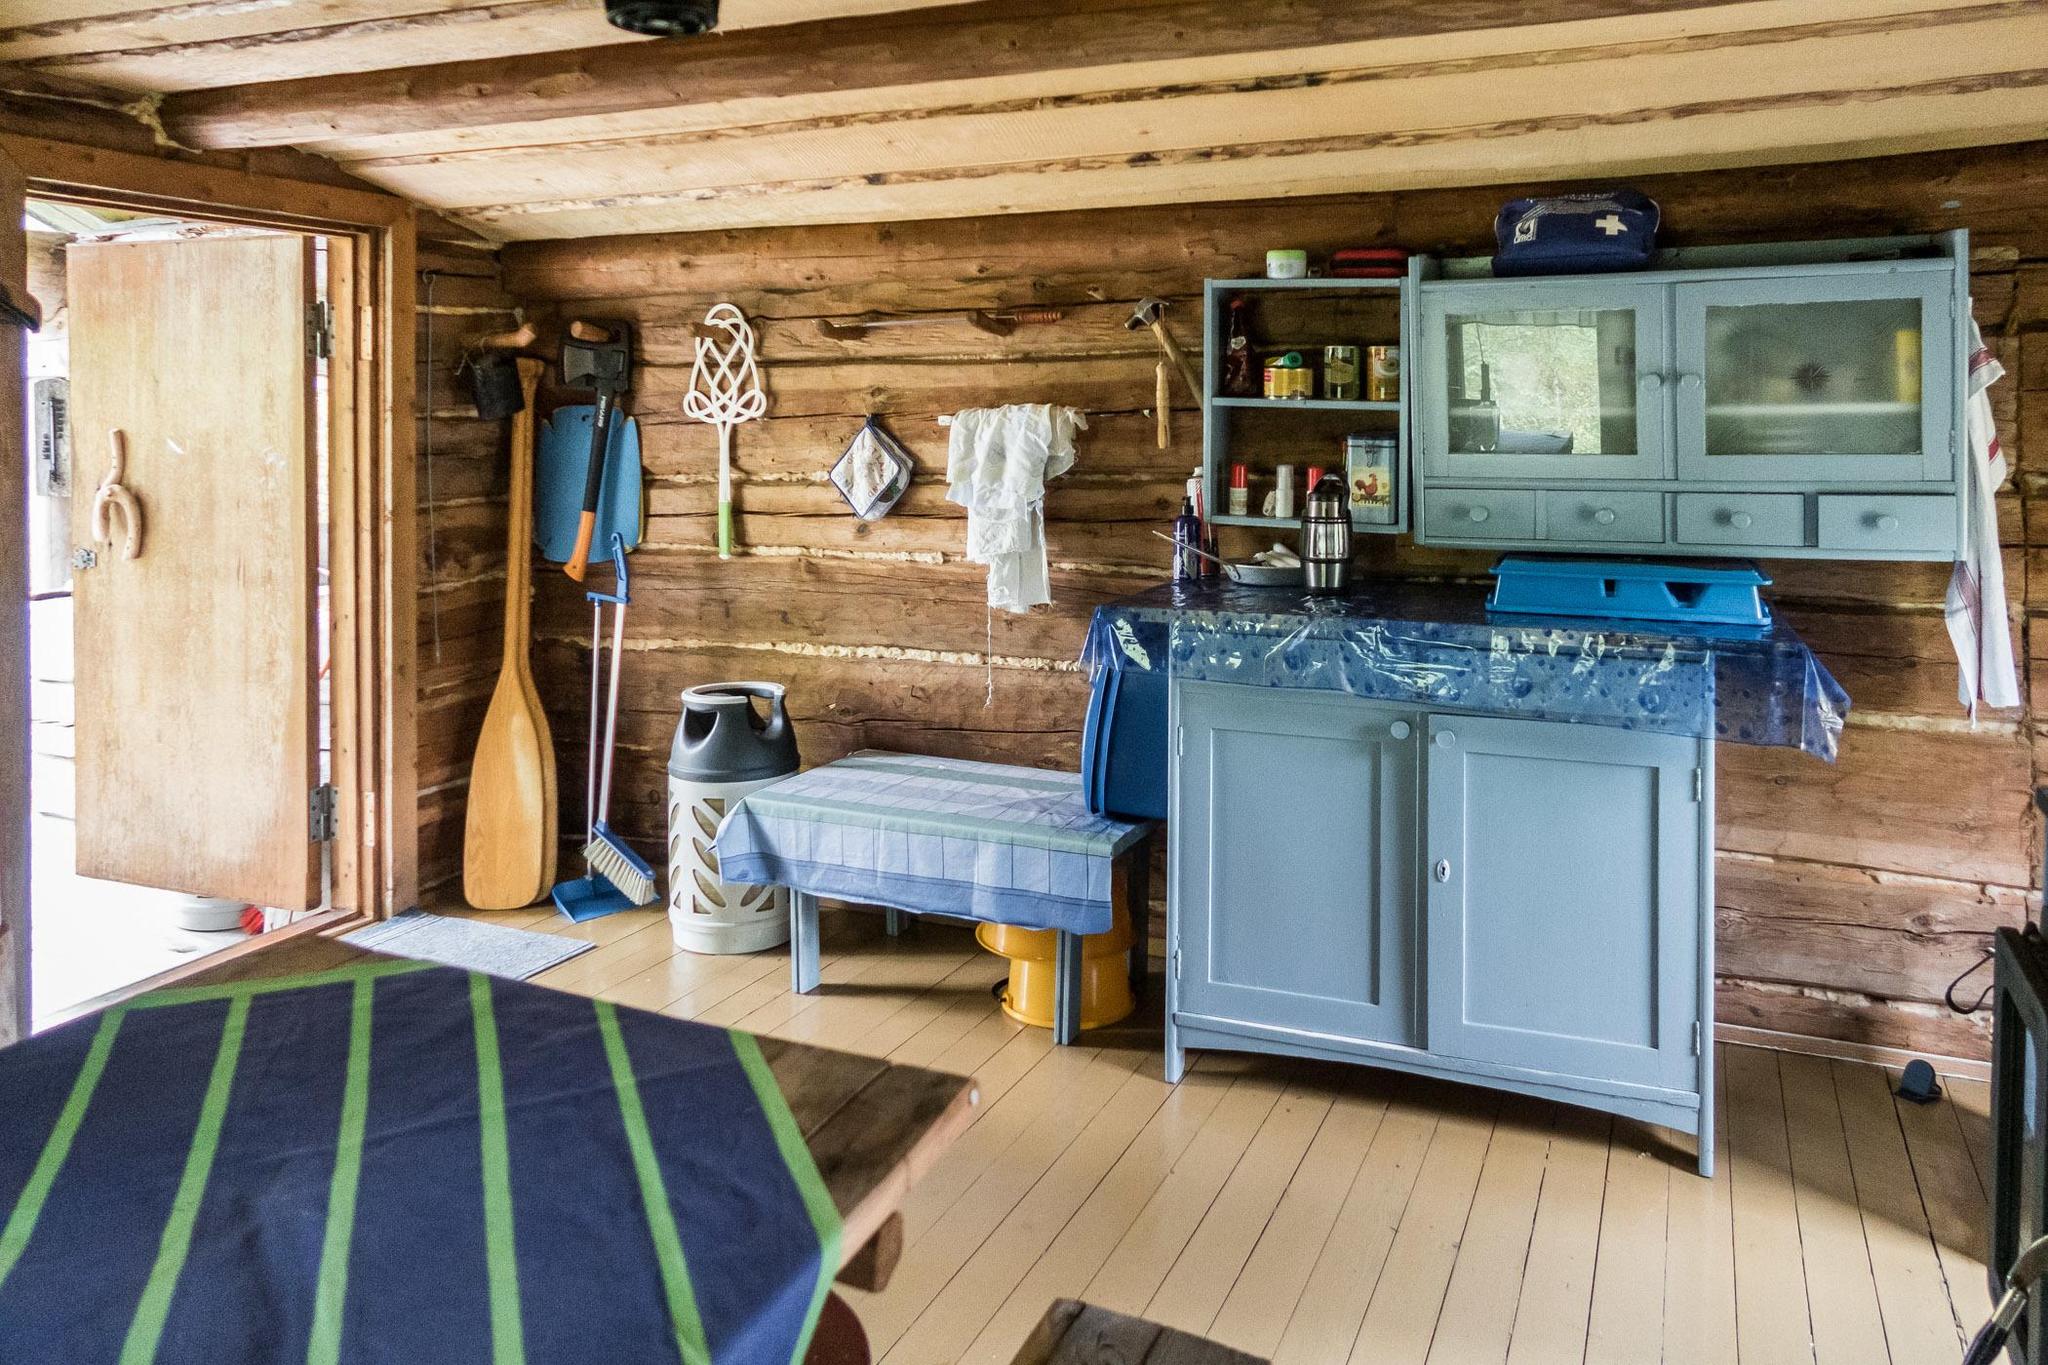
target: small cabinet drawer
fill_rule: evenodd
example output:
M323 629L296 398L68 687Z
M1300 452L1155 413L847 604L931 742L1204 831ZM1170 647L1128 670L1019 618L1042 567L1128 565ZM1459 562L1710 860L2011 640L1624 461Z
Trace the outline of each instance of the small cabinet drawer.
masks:
M1645 492L1588 492L1554 491L1543 494L1545 540L1660 543L1665 540L1663 495Z
M1818 500L1818 544L1822 549L1953 554L1957 544L1957 506L1953 498L1925 496L1850 495L1822 496Z
M1680 543L1739 546L1804 546L1807 542L1805 530L1805 498L1799 494L1682 494L1676 495L1676 533Z
M1423 512L1425 537L1449 540L1534 540L1536 496L1534 490L1475 490L1438 488L1426 491Z

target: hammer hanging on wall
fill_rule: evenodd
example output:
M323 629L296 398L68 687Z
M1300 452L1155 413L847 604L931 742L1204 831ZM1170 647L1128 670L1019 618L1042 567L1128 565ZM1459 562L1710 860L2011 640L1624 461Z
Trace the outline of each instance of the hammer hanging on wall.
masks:
M1150 329L1166 357L1178 370L1186 383L1196 404L1201 405L1204 396L1201 382L1183 351L1164 325L1165 301L1155 298L1147 298L1140 301L1126 325L1128 330Z

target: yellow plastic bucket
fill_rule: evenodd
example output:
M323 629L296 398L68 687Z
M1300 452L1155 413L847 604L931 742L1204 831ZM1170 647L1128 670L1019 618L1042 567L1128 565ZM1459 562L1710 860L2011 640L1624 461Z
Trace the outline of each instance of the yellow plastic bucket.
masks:
M1055 1002L1055 931L986 923L977 927L976 938L987 951L1010 959L1010 977L1001 1003L1005 1013L1023 1024L1044 1028L1052 1028ZM1115 907L1110 931L1083 937L1080 995L1081 1028L1090 1029L1115 1024L1132 1013L1136 1006L1128 978L1128 952L1133 939L1127 913L1120 904Z

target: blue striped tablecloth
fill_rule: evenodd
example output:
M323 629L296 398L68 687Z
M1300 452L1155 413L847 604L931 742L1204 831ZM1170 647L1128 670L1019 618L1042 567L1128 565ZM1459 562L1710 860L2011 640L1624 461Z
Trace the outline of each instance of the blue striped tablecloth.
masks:
M432 1362L436 1365L658 1364L788 1365L801 1359L838 1262L839 1216L753 1037L467 972L393 958L311 975L162 990L0 1051L0 1360L14 1365Z
M785 885L811 894L981 921L1095 934L1111 928L1111 869L1114 858L1143 839L1150 826L1092 814L1086 808L1079 775L1006 765L865 750L749 794L728 813L717 834L716 849L722 877L736 883Z

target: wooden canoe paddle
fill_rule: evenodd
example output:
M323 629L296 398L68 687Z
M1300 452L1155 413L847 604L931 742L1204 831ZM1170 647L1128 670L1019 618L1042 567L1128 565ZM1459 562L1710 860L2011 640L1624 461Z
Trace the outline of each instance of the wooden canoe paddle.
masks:
M465 902L476 909L515 909L545 900L555 880L557 849L556 773L550 730L530 669L530 607L536 392L544 367L541 361L522 357L516 361L524 404L511 423L511 469L504 639L501 670L476 747L467 804L463 878Z

